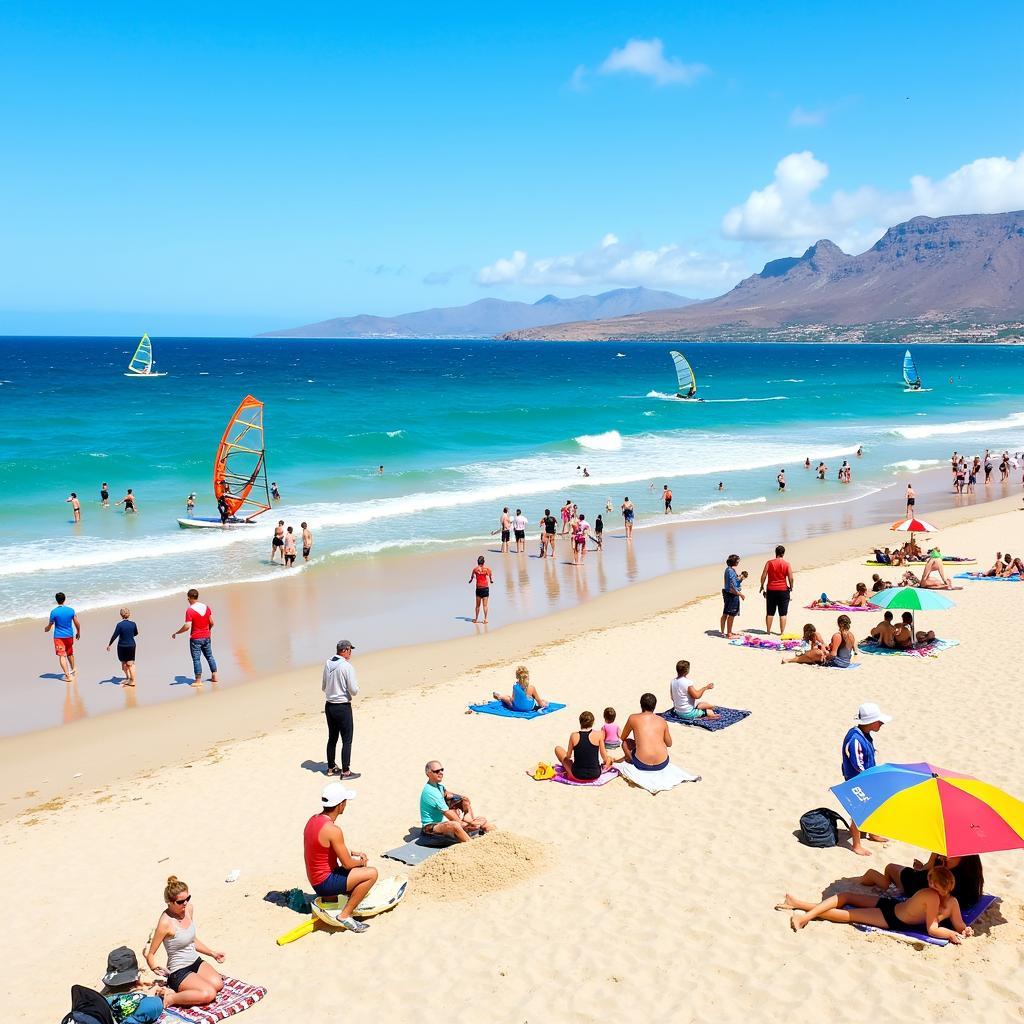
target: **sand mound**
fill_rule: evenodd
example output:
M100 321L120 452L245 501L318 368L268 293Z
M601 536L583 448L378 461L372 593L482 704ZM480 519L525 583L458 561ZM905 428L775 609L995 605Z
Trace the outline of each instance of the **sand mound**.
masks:
M442 850L416 869L414 890L418 896L430 899L450 899L467 898L512 887L542 872L547 867L549 848L536 840L506 832L497 831L465 843Z

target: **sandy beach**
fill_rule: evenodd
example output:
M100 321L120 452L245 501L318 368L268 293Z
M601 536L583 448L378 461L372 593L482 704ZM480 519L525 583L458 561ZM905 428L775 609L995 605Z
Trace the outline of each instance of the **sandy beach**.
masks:
M355 1020L418 1020L426 1001L457 1021L596 1020L625 1014L698 1021L741 1020L771 1005L796 1020L863 1018L867 993L880 992L891 1019L961 1020L953 994L970 992L972 1016L1008 1020L1024 994L1015 974L1024 930L1024 878L1014 852L985 857L986 889L1003 900L962 947L919 948L843 926L816 923L796 936L773 906L787 891L814 899L865 869L926 854L893 841L858 859L846 848L809 850L793 837L803 811L835 803L827 787L839 781L840 743L860 702L874 699L895 716L878 737L879 761L930 761L978 776L1019 795L1020 674L1010 645L1020 616L1016 585L964 582L953 610L928 614L927 626L963 643L935 659L863 657L855 674L780 665L778 655L733 647L714 634L720 612L720 567L714 564L635 584L567 610L477 636L356 657L363 691L356 707L355 799L341 820L347 839L385 873L411 876L410 895L362 936L318 931L282 948L273 941L303 919L263 898L270 892L305 886L299 835L323 788L324 728L316 668L265 678L217 695L93 719L59 730L6 740L0 870L39 891L73 864L103 905L82 927L40 911L37 897L12 905L6 993L12 1020L59 1019L72 982L97 984L107 950L124 943L140 951L162 907L160 893L168 873L190 882L201 937L228 952L225 971L270 990L245 1019L287 1021L335 1008ZM622 722L649 688L665 707L675 660L689 658L694 680L715 682L714 700L751 711L749 719L719 733L675 727L673 761L703 780L653 797L620 779L596 791L535 782L525 772L567 740L580 710L615 706ZM379 858L415 825L425 759L443 757L449 786L471 794L478 811L497 821L505 839L487 859L486 848L446 851L416 870ZM871 527L789 544L797 581L790 627L810 621L831 633L835 614L798 610L823 591L845 595L873 571L861 563L881 531ZM946 553L973 553L984 563L1019 538L1019 497L934 515ZM565 710L529 723L464 713L468 703L507 688L521 661L544 696L568 704ZM763 629L763 605L753 587L738 625ZM862 637L876 617L864 614L853 628ZM751 556L743 562L755 578L763 561Z

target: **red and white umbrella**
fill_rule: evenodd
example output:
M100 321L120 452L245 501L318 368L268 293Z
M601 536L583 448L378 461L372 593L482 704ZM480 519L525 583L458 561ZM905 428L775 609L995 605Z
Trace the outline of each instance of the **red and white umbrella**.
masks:
M891 531L899 531L915 533L919 532L924 533L932 533L937 532L937 528L925 521L914 518L893 523L891 527Z

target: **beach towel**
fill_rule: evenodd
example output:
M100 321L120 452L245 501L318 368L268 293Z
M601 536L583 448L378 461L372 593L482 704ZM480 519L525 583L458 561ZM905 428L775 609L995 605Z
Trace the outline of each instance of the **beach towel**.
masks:
M695 726L710 731L717 731L724 729L741 721L750 715L751 711L716 706L716 710L720 717L716 719L701 718L690 720L677 717L672 709L658 715L671 723L689 726Z
M931 936L924 932L911 932L897 931L864 924L856 924L855 927L864 932L878 932L911 941L925 943L940 946L948 946L948 940ZM970 926L995 903L998 898L994 896L985 894L974 906L961 911L965 925Z
M819 602L810 604L804 607L809 610L819 610L831 612L849 613L866 612L879 612L883 609L879 606L870 604L864 607L848 605L836 602L823 603Z
M976 581L990 581L1019 582L1021 578L1020 574L1014 574L1007 576L987 576L983 574L971 573L961 573L953 577L959 579L966 579Z
M519 712L509 709L499 701L493 700L485 703L469 705L470 710L477 713L488 714L503 717L528 720L547 715L556 711L564 709L567 705L556 703L549 703L545 709L537 709L527 712Z
M976 564L978 559L970 557L950 556L944 556L940 559L944 565ZM900 568L901 566L894 563L885 563L874 560L864 561L864 565L874 567ZM927 562L928 558L922 558L918 559L904 559L901 565L923 565Z
M395 860L410 866L418 865L441 850L457 844L458 840L449 837L425 835L420 831L413 839L391 850L383 852L380 856ZM480 834L479 830L468 830L470 836L475 837Z
M784 651L791 651L802 652L808 649L803 639L784 640L748 634L744 634L742 637L729 641L730 645L777 652Z
M244 1011L262 999L267 993L266 987L249 984L227 975L223 976L224 986L212 1004L202 1007L173 1007L166 1010L159 1020L168 1024L174 1024L178 1021L185 1021L194 1024L214 1024Z
M880 646L875 643L861 642L858 649L864 654L874 655L905 656L922 658L927 657L934 657L942 652L960 644L958 640L935 639L936 640L921 644L916 644L912 647L907 649L891 649Z
M619 775L618 769L614 767L607 771L603 771L597 779L584 781L573 778L567 775L564 769L560 764L555 767L555 775L553 781L571 786L584 787L598 787L603 786L612 781Z
M685 782L696 782L701 780L701 776L688 773L677 766L672 764L658 771L648 771L638 769L629 762L620 762L616 766L620 774L630 782L652 794L667 791Z

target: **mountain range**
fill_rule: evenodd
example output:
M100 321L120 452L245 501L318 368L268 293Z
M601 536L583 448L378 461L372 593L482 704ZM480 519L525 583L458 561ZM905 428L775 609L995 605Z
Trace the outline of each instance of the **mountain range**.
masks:
M655 310L673 309L685 306L693 300L668 292L636 287L612 290L594 296L586 295L563 299L548 294L533 304L490 298L485 298L461 307L436 308L388 317L365 315L336 318L292 328L267 332L259 337L335 338L485 338L515 330L543 327L573 321L600 321L607 318L620 318Z
M888 229L875 245L862 254L850 256L829 240L817 241L800 256L774 260L722 296L675 310L654 311L594 322L575 322L539 329L506 332L502 337L584 340L683 337L723 327L758 329L807 324L853 325L914 318L943 317L960 312L989 323L1024 319L1024 210L1002 214L917 217Z

